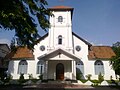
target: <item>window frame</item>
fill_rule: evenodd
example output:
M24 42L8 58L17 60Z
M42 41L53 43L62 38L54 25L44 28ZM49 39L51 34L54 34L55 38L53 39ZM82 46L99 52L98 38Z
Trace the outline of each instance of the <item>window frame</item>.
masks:
M63 17L62 16L58 16L58 22L63 22Z
M37 62L37 69L36 74L38 74L42 75L44 72L44 62L40 60L40 61Z
M26 60L20 60L19 64L18 65L18 74L27 74L28 64Z
M76 62L76 68L80 70L83 75L84 73L84 65L83 61L79 60L80 61Z
M78 53L81 49L81 46L77 45L75 48L77 52L78 50Z
M104 65L102 61L100 60L96 60L94 64L95 75L99 75L100 73L103 74L104 74Z
M61 45L62 43L62 35L59 35L58 38L58 45Z

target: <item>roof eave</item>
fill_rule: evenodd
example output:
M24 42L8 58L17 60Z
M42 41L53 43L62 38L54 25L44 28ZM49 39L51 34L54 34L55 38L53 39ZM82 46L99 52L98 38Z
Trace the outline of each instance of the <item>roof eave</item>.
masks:
M10 58L13 60L24 60L22 59L27 60L34 60L34 58L33 57L29 58L31 57L22 57L20 58Z
M61 51L66 53L72 56L72 58L75 58L75 60L80 60L81 58L77 56L75 56L75 55L63 50L64 49L59 48L53 51L43 55L37 58L40 59L38 60L43 59L49 55L57 51L60 51L61 53Z
M81 40L86 44L90 46L92 46L92 44L82 38L73 32L72 31L73 35L74 35Z

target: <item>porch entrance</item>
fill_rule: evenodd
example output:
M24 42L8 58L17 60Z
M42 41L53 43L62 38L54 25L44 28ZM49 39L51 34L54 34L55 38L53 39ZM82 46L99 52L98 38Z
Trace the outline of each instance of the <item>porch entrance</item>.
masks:
M56 80L64 80L64 65L62 63L58 63L56 66Z

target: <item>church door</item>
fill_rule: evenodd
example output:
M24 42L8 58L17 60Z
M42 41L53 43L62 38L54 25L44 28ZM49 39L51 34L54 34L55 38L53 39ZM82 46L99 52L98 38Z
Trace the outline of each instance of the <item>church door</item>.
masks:
M62 63L58 63L56 66L56 80L64 80L64 65Z

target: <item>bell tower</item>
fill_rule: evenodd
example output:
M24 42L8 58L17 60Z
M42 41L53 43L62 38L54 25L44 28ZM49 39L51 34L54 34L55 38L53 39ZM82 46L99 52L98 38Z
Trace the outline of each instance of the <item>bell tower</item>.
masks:
M50 24L51 26L49 30L49 49L62 48L70 51L71 49L71 52L73 48L72 44L73 46L72 41L72 18L73 8L65 6L54 6L56 7L52 7L48 9L52 12L53 16L50 16Z

